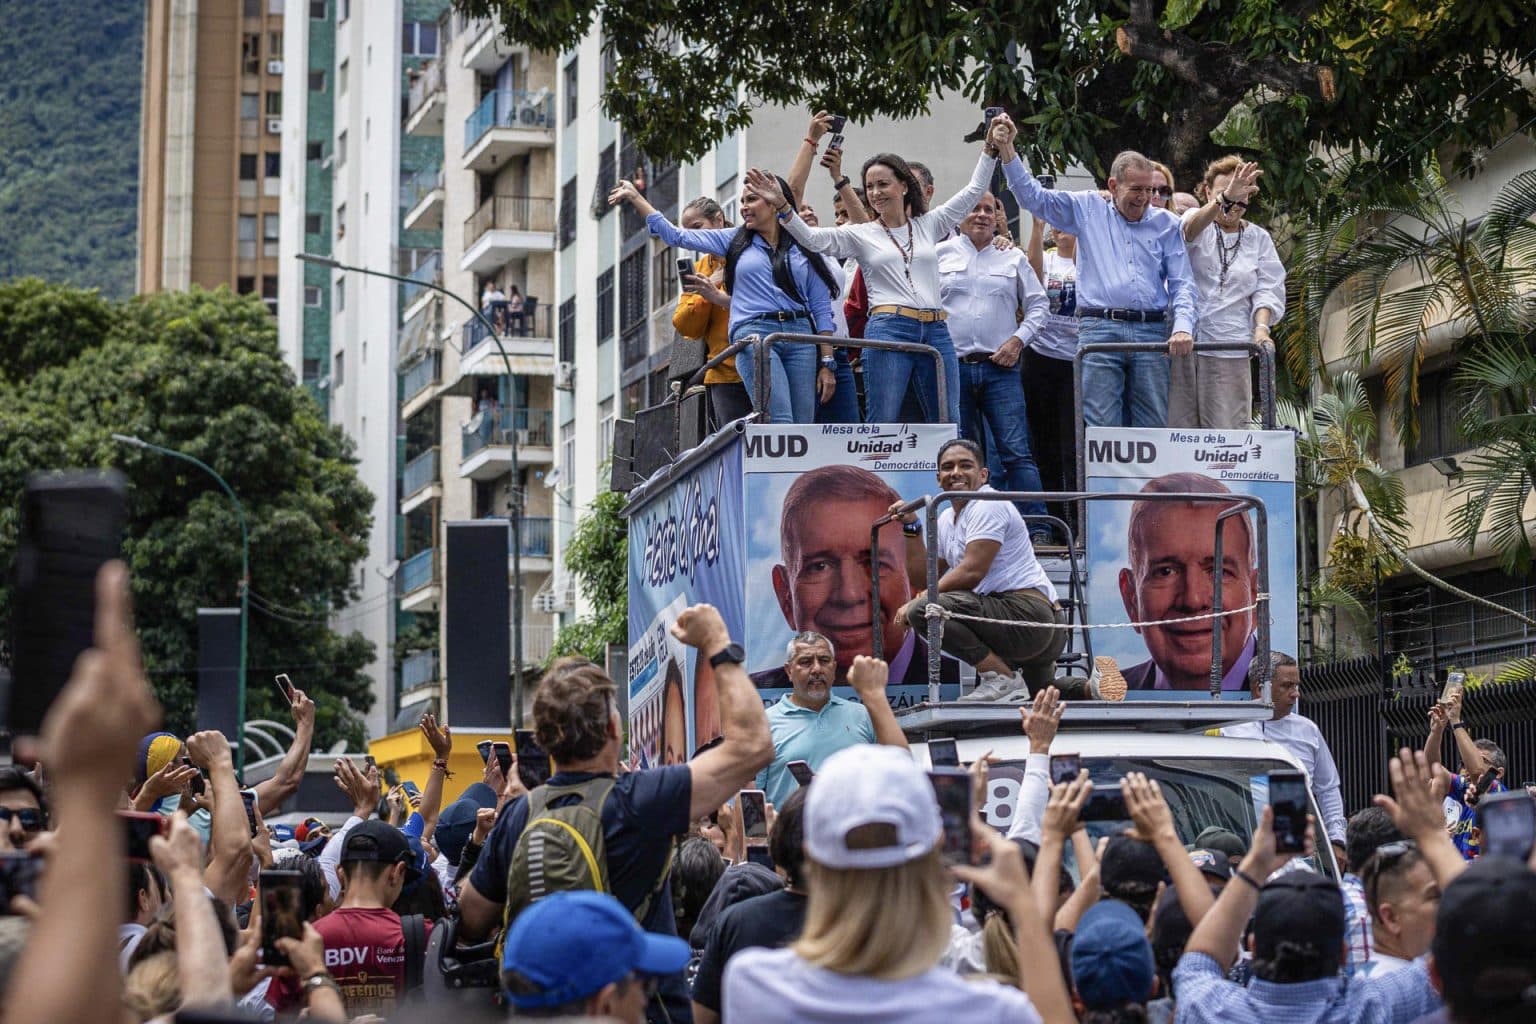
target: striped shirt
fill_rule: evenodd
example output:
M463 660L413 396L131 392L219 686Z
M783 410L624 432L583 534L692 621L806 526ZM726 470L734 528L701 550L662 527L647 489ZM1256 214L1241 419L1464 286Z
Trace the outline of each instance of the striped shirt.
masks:
M1261 1021L1265 1024L1406 1024L1441 1007L1442 1000L1431 984L1424 963L1377 978L1355 979L1339 976L1298 983L1273 983L1255 977L1246 988L1228 980L1217 961L1203 952L1185 952L1175 969L1173 979L1177 1000L1176 1024L1232 1024L1236 1022Z

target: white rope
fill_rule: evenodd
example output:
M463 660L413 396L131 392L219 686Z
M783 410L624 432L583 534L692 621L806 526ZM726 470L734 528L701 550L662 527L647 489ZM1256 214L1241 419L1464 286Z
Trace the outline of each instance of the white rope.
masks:
M1242 607L1182 617L1148 621L1099 624L1047 623L1009 619L997 619L961 613L946 609L931 599L926 606L925 613L927 618L954 619L958 620L1035 629L1078 630L1113 628L1137 628L1168 625L1219 618L1258 610L1271 596L1266 593L1258 593L1253 603Z

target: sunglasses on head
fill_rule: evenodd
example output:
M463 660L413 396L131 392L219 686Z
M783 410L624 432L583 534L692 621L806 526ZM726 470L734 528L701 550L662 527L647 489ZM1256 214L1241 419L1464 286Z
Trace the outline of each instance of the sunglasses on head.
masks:
M42 812L35 808L8 808L0 807L0 821L8 824L13 820L19 821L23 830L27 832L34 832L41 831L44 824Z
M1362 879L1366 884L1366 897L1369 905L1376 906L1378 902L1379 881L1382 874L1391 869L1393 865L1405 855L1417 849L1417 844L1412 840L1400 840L1385 844L1377 848L1361 868Z

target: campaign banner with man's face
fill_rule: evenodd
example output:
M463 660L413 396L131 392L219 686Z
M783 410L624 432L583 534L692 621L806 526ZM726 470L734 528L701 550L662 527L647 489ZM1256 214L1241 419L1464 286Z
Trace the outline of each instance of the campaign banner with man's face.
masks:
M1221 502L1100 501L1087 503L1088 623L1191 621L1092 631L1093 653L1114 657L1128 684L1127 699L1209 699L1211 683L1213 620L1192 618L1212 613L1216 518L1227 505ZM1289 431L1213 430L1190 428L1088 428L1085 441L1086 489L1095 493L1184 493L1249 495L1263 500L1267 517L1270 650L1296 654L1295 495L1295 438ZM1222 608L1234 609L1252 605L1260 592L1254 512L1226 519L1222 537ZM1258 617L1252 610L1222 617L1222 699L1240 699L1248 694L1247 672L1253 656Z
M682 610L696 603L715 605L732 637L744 635L743 521L740 444L731 444L667 487L630 515L628 529L628 674L629 718L629 751L638 767L683 763L694 749L720 735L719 710L711 666L696 650L673 640L668 630Z
M871 602L871 527L893 504L941 491L935 475L938 447L955 436L954 425L756 425L748 425L743 440L744 496L751 514L746 525L746 665L765 702L776 701L791 688L785 670L787 642L799 631L813 631L827 637L835 649L837 695L856 699L846 684L847 671L856 655L873 653ZM906 572L906 543L899 524L893 521L881 530L878 613L884 657L892 668L888 696L895 707L910 706L927 698L927 645L896 615L915 593ZM958 697L958 664L946 657L942 697Z

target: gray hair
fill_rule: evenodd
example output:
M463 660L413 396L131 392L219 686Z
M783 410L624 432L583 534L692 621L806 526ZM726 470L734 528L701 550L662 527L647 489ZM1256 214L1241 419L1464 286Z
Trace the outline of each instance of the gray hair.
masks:
M814 646L820 644L825 644L835 660L836 655L835 648L831 641L823 635L809 630L796 633L786 644L786 664L793 659L798 646Z
M1279 667L1295 666L1299 668L1297 660L1293 657L1285 653L1277 651L1271 651L1269 657L1269 675L1271 680ZM1258 685L1262 678L1261 673L1262 663L1256 659L1250 662L1247 674L1247 681L1250 689Z
M1110 177L1119 180L1129 170L1142 170L1150 172L1156 169L1150 159L1138 152L1128 150L1121 152L1114 157L1110 170Z

